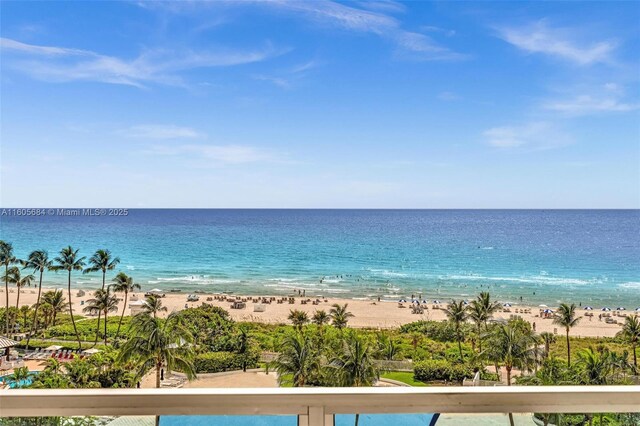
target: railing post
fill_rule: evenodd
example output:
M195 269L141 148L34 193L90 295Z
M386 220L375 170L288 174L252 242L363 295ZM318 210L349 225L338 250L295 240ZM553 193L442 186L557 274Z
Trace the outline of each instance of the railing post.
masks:
M325 411L324 406L310 406L308 410L308 426L325 426Z

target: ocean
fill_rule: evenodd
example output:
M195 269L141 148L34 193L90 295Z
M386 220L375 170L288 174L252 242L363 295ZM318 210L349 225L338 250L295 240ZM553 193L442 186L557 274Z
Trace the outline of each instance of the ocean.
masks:
M480 291L487 290L502 301L529 304L554 304L564 301L600 306L635 308L640 305L640 210L295 210L225 209L130 209L126 216L66 216L49 214L35 217L2 215L0 219L0 238L13 244L17 257L25 257L33 249L46 249L53 258L63 246L71 245L88 258L97 248L107 248L122 259L118 269L127 273L146 290L153 289L281 295L303 288L307 294L349 298L381 298L391 300L421 294L428 299L472 298ZM100 275L75 273L73 280L76 287L94 288L100 286ZM65 274L45 273L45 285L55 286L65 284Z

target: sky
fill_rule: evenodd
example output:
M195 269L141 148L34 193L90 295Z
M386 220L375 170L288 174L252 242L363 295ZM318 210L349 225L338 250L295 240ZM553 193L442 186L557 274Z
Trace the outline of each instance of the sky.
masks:
M0 43L0 203L2 207L55 207L332 208L640 208L640 2L530 2L260 1L214 1L148 2L1 2Z

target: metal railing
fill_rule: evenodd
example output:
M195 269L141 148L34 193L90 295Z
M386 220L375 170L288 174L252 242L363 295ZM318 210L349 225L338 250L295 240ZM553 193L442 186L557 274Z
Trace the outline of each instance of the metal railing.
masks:
M6 390L0 391L0 417L76 416L179 415L298 415L300 426L332 426L334 414L369 413L566 413L640 412L640 386L555 386L533 387L514 386L510 387L349 388L262 388L152 389Z

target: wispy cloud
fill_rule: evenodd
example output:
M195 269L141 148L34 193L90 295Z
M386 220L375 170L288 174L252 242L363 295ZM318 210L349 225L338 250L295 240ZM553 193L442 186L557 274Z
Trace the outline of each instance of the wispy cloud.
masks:
M554 124L547 122L533 122L517 125L494 127L487 130L483 133L486 141L490 146L501 149L510 149L521 148L529 150L540 150L556 148L572 143L572 138L557 128Z
M569 115L576 116L603 113L634 111L640 109L640 102L633 103L625 100L625 91L623 87L614 83L607 83L598 87L593 87L588 90L582 89L575 94L566 97L562 99L558 98L544 102L543 107L548 110L560 112Z
M153 2L153 8L161 8L172 13L195 13L211 7L244 7L251 5L268 8L301 17L318 25L338 28L349 31L374 34L395 44L404 58L425 60L456 60L467 59L468 56L454 51L436 42L426 35L418 32L413 32L405 29L400 21L390 14L404 11L404 6L399 3L389 1L369 2L355 2L348 5L329 0L313 1L274 0L270 1L251 1L235 2L213 1L191 2ZM147 3L142 7L150 7ZM352 7L356 5L361 7Z
M234 165L259 162L274 161L273 155L258 148L250 146L229 144L230 145L198 144L183 144L174 146L159 145L152 147L149 153L157 155L180 156L186 156L196 160L203 160L209 162Z
M445 91L438 94L438 99L445 101L452 101L459 100L460 96L452 92L448 91Z
M502 27L497 29L500 38L526 52L544 54L560 58L581 65L589 65L597 63L608 63L612 61L611 55L616 48L616 43L612 41L582 42L578 41L578 30L566 28L552 28L546 20L540 20L529 25L518 27Z
M311 60L299 64L272 75L266 74L258 74L251 76L256 80L269 82L283 89L289 89L293 87L295 83L302 79L311 70L319 66L319 62L315 60Z
M44 46L23 43L12 39L2 38L0 44L3 52L15 54L8 60L5 56L5 63L14 68L41 80L57 82L82 81L93 81L142 87L149 83L183 86L184 84L179 72L197 68L225 67L260 62L281 54L287 50L277 49L270 44L252 51L235 51L227 49L220 49L215 51L169 50L146 50L133 59L126 59L104 55L91 51L55 46Z
M164 140L167 139L189 139L202 137L205 136L194 129L187 127L182 127L174 125L159 125L141 125L133 126L117 132L120 135L131 138L150 139Z

